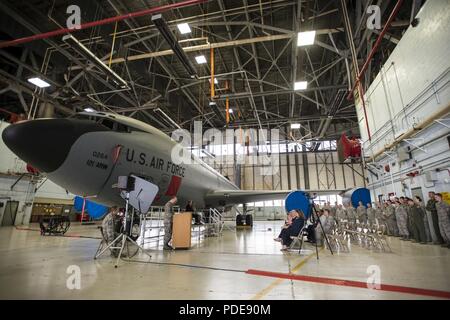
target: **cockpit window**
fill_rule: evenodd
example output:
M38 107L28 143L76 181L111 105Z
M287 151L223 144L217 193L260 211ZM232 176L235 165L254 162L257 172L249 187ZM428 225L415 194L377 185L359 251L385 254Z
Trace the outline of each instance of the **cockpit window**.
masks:
M108 119L103 118L98 121L98 122L103 125L112 130L114 130L114 127L116 123L115 123L112 121Z

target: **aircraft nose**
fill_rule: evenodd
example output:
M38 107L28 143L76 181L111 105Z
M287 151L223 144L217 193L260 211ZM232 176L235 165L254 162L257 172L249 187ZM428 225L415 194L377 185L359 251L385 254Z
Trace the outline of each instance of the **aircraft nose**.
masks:
M4 129L2 136L3 141L8 147L12 151L20 158L42 172L52 172L59 168L65 160L72 146L81 135L89 132L100 131L107 131L107 128L98 124L88 121L84 121L73 119L40 119L38 120L31 120L13 124Z

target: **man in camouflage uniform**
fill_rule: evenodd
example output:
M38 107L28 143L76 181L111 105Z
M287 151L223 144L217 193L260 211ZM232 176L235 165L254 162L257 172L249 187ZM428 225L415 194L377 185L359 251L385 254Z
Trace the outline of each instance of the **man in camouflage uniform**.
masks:
M445 242L445 244L441 246L447 246L445 247L450 248L450 207L442 198L442 194L438 193L435 196L436 204L437 216L438 214L440 232Z
M386 200L386 205L384 210L384 214L386 218L386 223L388 231L388 235L393 236L399 236L399 232L397 224L394 205L392 204L390 200L388 200L387 202Z
M409 240L409 236L410 236L408 229L408 214L407 209L404 205L399 202L395 202L395 215L400 236L402 237L401 240Z
M173 249L169 244L172 238L173 216L174 215L173 211L173 207L177 202L177 197L173 196L172 199L167 202L164 208L165 209L164 220L164 245L163 249L166 250L171 250Z
M413 232L412 234L415 242L423 244L427 244L426 234L424 224L424 217L423 212L420 207L415 204L414 200L410 199L408 199L408 204L411 214L411 224Z
M362 201L359 201L359 204L357 210L356 208L357 218L358 219L360 223L365 224L367 223L367 212L366 208L363 204Z
M436 239L434 239L434 244L441 244L444 242L440 232L439 223L436 206L435 193L433 192L429 192L429 199L426 206L426 209L430 216L431 216L432 228L434 231L434 235Z
M387 233L387 227L383 213L383 204L379 202L376 202L375 215L376 224L380 227L381 227L382 233L385 234Z
M336 219L339 223L340 222L347 219L347 216L345 208L340 204L339 204L336 210Z
M347 214L347 218L349 222L354 224L356 221L356 211L352 204L350 202L346 210Z
M331 207L330 214L332 216L335 218L336 218L336 214L338 206L338 204L339 203L335 202L335 205Z
M374 225L375 223L375 218L376 212L375 208L373 208L371 203L367 203L367 216L368 222L370 225Z

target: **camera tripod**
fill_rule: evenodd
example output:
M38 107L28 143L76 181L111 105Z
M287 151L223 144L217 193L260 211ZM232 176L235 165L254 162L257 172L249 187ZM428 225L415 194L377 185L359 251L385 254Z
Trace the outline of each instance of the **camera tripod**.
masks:
M316 218L320 226L322 231L323 236L325 239L331 254L333 255L333 251L329 242L327 234L325 232L319 216L316 209L315 204L313 199L310 199L311 209L310 209L313 222ZM319 257L317 242L317 238L315 236L315 241L316 255L318 261Z
M99 249L93 259L96 259L109 249L120 249L116 260L115 267L116 268L118 267L119 261L121 257L125 247L126 242L128 241L135 245L140 250L151 258L151 255L145 251L145 249L134 240L130 237L129 233L131 232L131 225L132 223L130 219L130 227L128 224L129 197L129 191L126 191L126 195L125 200L126 200L125 213L125 220L123 229L121 233L115 239L99 252ZM115 244L121 242L120 246L114 246Z

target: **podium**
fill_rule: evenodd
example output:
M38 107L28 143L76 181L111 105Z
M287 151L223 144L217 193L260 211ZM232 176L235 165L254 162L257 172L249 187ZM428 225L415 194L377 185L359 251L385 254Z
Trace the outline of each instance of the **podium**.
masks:
M172 242L172 247L176 249L187 249L191 247L191 236L192 216L192 212L180 212L182 213L175 214L173 218Z

